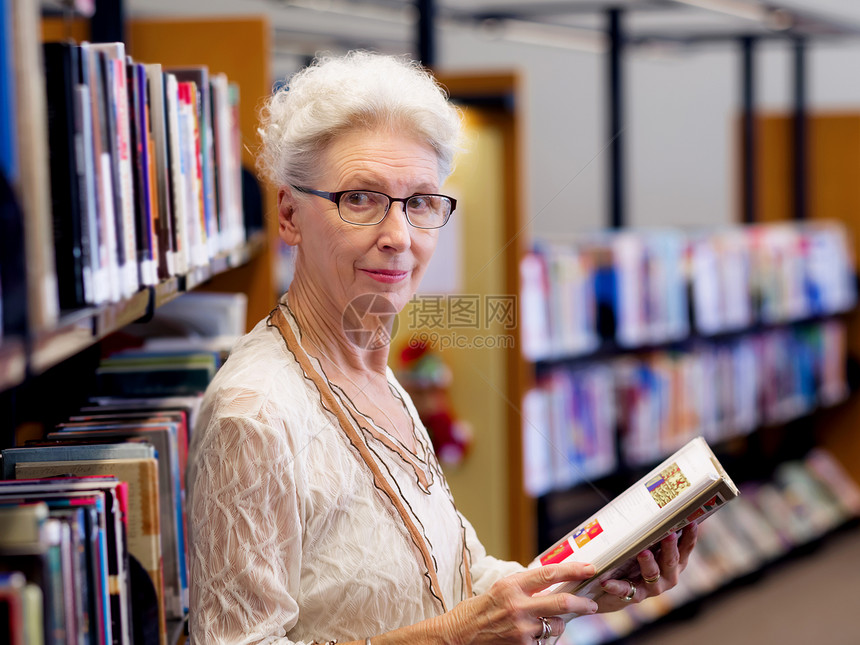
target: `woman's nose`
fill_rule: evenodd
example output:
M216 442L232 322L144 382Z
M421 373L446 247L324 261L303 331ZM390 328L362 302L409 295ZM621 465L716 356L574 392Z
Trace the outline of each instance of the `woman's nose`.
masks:
M408 222L405 212L405 205L401 202L392 202L388 212L382 222L376 226L380 226L380 241L383 245L393 247L401 250L408 247L411 239L410 234L410 230L411 226Z

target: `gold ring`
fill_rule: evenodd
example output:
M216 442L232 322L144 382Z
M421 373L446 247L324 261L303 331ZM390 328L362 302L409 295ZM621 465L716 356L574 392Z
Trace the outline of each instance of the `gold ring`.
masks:
M661 575L659 571L658 572L655 576L651 577L650 578L643 575L643 579L646 584L655 584L661 577Z
M631 580L627 579L625 580L629 585L630 587L627 595L622 597L621 596L621 600L628 602L632 601L635 595L636 591L636 586Z

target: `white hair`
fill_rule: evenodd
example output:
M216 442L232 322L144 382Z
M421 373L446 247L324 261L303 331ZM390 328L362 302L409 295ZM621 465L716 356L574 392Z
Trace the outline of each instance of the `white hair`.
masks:
M418 63L404 58L358 51L339 57L321 57L291 77L286 85L271 96L261 108L259 133L262 141L256 164L262 175L276 185L310 186L318 178L323 154L329 144L339 136L354 130L383 128L417 137L431 146L437 154L440 184L450 173L461 136L462 118L460 111L448 101L446 93L432 75Z

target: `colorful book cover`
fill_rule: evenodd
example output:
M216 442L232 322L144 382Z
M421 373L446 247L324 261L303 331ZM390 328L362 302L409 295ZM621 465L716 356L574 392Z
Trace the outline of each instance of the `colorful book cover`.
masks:
M209 258L214 257L220 250L216 198L214 160L214 144L209 76L208 68L204 66L183 68L171 68L169 71L176 76L179 82L190 82L188 99L193 107L195 115L195 138L197 147L198 171L200 186L202 222L204 229L204 238Z
M104 494L107 562L107 585L110 595L110 617L114 644L125 645L132 642L129 559L127 539L128 497L128 485L112 476L94 476L90 477L53 477L46 479L13 479L0 482L0 500L29 499L48 500L53 499L68 500L98 493ZM77 634L77 624L83 621L84 610L82 598L86 596L86 580L80 578L85 570L85 561L74 560L83 549L79 531L74 523L73 507L68 513L62 528L62 539L57 547L63 556L57 555L57 573L52 581L57 587L51 597L60 598L65 612L54 623L54 634L69 630ZM83 590L82 593L65 593L68 589ZM52 517L58 517L57 509L51 510ZM56 642L65 642L61 636Z

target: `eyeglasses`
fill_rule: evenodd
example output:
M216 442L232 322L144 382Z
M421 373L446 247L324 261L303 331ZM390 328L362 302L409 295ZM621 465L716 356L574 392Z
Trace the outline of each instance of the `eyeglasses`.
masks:
M442 227L449 219L456 206L456 199L438 194L418 194L405 198L395 198L380 192L363 190L350 190L335 192L320 191L302 187L294 186L295 190L324 198L336 204L341 219L348 223L361 226L375 225L383 221L390 209L392 202L402 202L407 221L414 227L424 229L434 229Z

